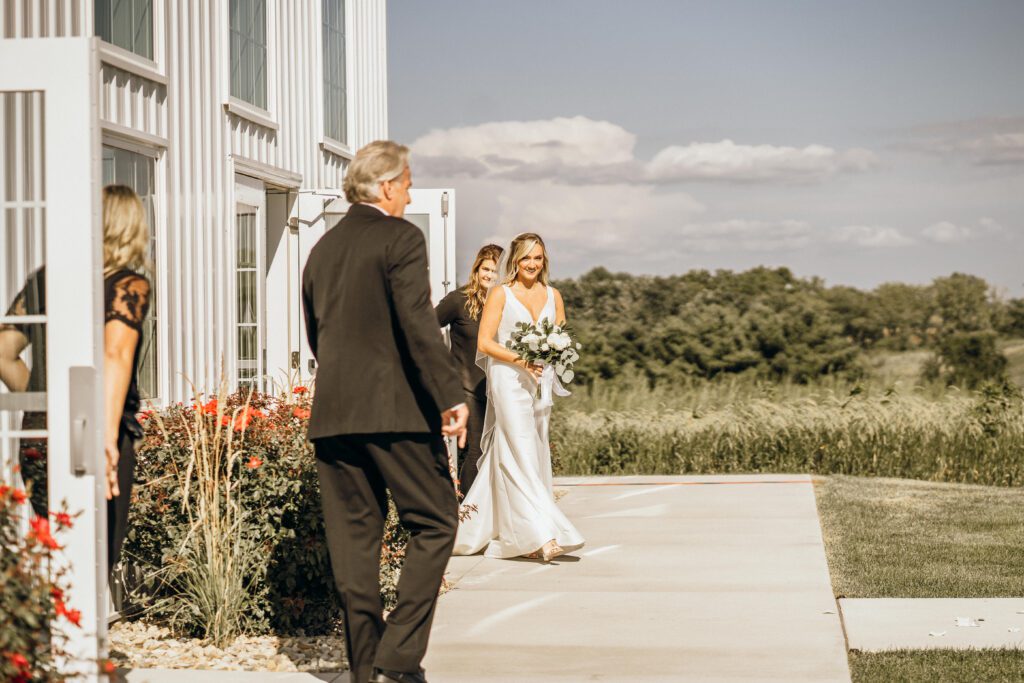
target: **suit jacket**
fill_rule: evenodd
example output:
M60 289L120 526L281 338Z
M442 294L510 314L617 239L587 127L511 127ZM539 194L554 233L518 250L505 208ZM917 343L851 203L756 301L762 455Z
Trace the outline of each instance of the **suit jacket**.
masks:
M422 231L410 222L383 214L375 207L356 203L336 227L326 233L311 251L303 273L303 303L308 343L319 364L308 436L310 440L338 435L389 433L440 433L442 412L464 401L461 384L441 335L430 299L426 243Z

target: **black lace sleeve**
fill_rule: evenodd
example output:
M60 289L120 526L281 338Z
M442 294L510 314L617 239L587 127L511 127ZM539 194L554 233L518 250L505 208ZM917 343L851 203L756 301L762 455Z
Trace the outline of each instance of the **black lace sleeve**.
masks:
M148 280L144 277L131 272L121 272L109 277L106 284L105 301L105 322L119 321L141 333L143 323L148 312L150 293L150 286Z

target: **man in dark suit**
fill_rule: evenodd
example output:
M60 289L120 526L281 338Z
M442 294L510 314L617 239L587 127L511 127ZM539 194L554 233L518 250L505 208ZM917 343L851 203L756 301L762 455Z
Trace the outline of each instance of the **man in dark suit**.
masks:
M342 187L352 208L312 249L303 274L303 304L309 345L319 364L308 437L315 445L327 541L337 589L343 604L348 654L354 683L425 683L420 664L425 653L436 600L457 529L457 504L442 435L464 437L468 414L460 382L438 328L430 298L425 237L417 227L403 218L411 184L407 147L381 140L360 149L349 167ZM380 551L387 508L386 490L390 490L403 525L411 534L398 587L399 601L384 625L379 588Z

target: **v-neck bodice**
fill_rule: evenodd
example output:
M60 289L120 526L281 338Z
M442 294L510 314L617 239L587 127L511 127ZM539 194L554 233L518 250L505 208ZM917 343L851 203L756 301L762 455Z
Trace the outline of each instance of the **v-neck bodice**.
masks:
M505 290L505 303L497 336L497 342L503 345L510 339L518 323L525 323L536 325L546 318L555 323L555 310L554 299L551 288L547 287L547 300L538 317L534 319L528 308L515 295L507 285L502 285Z

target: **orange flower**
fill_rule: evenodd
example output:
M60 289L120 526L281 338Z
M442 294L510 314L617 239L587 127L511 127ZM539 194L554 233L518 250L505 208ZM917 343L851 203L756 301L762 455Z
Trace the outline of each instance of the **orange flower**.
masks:
M116 666L113 661L109 660L103 660L102 662L101 669L104 674L111 675L116 672Z
M64 597L63 590L56 586L52 586L50 590L51 595L55 601L62 601Z
M63 616L72 624L80 627L81 612L77 609L68 609L63 600L55 600L55 609L57 616Z
M297 386L292 390L294 394L304 394L308 392L308 388L304 386Z
M297 407L293 411L293 416L300 419L308 419L312 413L309 409Z
M6 495L11 489L11 487L9 486L4 485L0 485L0 497L6 496Z
M247 428L253 419L265 417L265 414L260 411L249 406L245 406L235 417L233 427L235 431L241 431Z
M262 460L255 456L251 456L245 466L250 469L255 469L259 467L263 464Z
M201 408L204 413L208 415L216 415L218 411L218 401L216 397L212 399Z
M57 524L61 528L72 528L73 524L71 515L64 512L51 512Z
M50 530L49 521L46 517L34 516L30 523L31 529L27 538L36 540L46 547L55 550L61 548L51 534Z
M220 424L222 426L226 426L230 424L231 420L230 416L226 415L225 415L221 417Z
M20 504L25 502L27 498L26 494L23 490L19 489L13 489L12 498L16 504Z
M36 460L42 459L43 457L42 452L38 448L32 447L25 447L22 452L26 458Z

